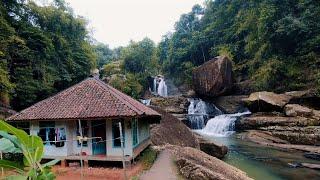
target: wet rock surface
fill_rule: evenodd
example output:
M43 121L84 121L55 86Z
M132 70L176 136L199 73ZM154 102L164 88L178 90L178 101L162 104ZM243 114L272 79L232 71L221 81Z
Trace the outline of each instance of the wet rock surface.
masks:
M249 96L243 95L240 95L236 96L220 96L213 99L212 102L221 110L225 113L230 114L236 113L243 110L244 108L244 104L242 100L243 99L247 98Z
M218 158L221 159L228 153L228 147L220 143L209 141L205 139L200 136L197 136L199 140L200 150L210 155Z
M248 107L251 112L267 112L278 111L282 111L283 107L290 101L291 97L291 96L284 94L278 94L271 92L264 91L260 92L257 92L251 93L249 97L242 100L245 104L247 108Z
M193 81L193 85L195 92L201 96L215 97L226 93L231 89L233 85L232 70L232 62L225 56L218 56L218 57L211 59L213 60L208 61L194 70L192 75Z

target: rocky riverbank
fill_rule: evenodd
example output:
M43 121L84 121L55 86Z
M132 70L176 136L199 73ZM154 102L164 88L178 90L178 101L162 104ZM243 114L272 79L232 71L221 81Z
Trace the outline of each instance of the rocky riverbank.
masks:
M282 94L278 94L271 92L257 92L253 93L247 98L243 100L244 104L254 113L251 116L245 117L236 122L236 129L238 130L247 131L246 135L241 138L243 138L260 144L286 149L293 150L291 149L307 152L316 153L320 153L320 112L317 105L313 100L319 98L310 90L308 91L301 91L289 92Z
M228 148L221 144L210 142L195 134L183 123L177 118L158 107L152 107L162 115L161 123L153 126L151 130L151 140L153 145L157 147L157 149L166 149L171 152L181 175L187 179L235 179L250 179L244 172L227 164L219 159L224 157L227 154Z

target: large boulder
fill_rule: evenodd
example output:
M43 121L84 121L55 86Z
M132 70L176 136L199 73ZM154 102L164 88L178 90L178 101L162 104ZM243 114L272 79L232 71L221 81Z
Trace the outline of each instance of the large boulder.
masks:
M283 93L290 96L291 96L290 102L288 103L293 104L298 104L309 107L315 109L320 110L320 98L318 94L318 91L314 89L308 89L310 90L298 91L294 91Z
M233 85L232 68L232 62L225 56L219 56L215 58L194 69L192 79L193 77L193 83L194 89L196 93L202 96L214 97L225 94L226 93L231 89Z
M228 114L231 114L236 113L243 110L244 108L244 104L242 100L243 99L249 97L245 95L234 95L232 96L221 96L217 97L212 100L213 102L219 109Z
M284 94L278 94L271 92L264 91L262 92L257 92L251 93L249 97L244 99L243 100L245 104L249 109L252 112L268 112L277 111L282 112L284 106L290 101L291 97L291 96Z
M298 104L287 104L284 108L285 114L288 116L296 117L295 116L309 117L313 114L313 110L307 107L302 106Z
M197 149L188 147L170 146L165 147L175 155L175 161L181 174L187 179L194 180L204 179L209 180L247 180L251 179L246 174L246 173L222 161L203 152Z
M150 131L152 144L158 146L170 144L173 145L189 147L199 148L199 143L198 139L194 133L183 123L178 119L172 115L161 109L157 107L151 107L162 115L162 118L159 124L153 126Z
M282 116L266 115L261 115L258 114L247 117L244 117L237 121L236 120L235 126L236 124L236 129L240 130L257 129L262 128L260 127L277 126L287 126L292 127L296 126L299 127L314 126L318 126L320 125L320 121L316 119L305 117L286 117Z
M206 140L202 138L200 140L199 138L200 150L210 155L218 158L221 159L227 154L228 150L227 146L224 145L219 143Z

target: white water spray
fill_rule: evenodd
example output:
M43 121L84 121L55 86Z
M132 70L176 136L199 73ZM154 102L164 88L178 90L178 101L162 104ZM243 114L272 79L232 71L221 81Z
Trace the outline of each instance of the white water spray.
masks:
M163 78L160 78L160 82L158 86L158 91L157 91L159 96L166 97L168 96L167 90L167 86Z
M219 115L223 113L217 108L217 107L212 104L206 102L200 99L189 99L190 104L188 108L188 120L192 129L201 129L205 126L205 122L210 116Z
M211 136L224 137L229 136L235 132L234 130L235 128L235 121L236 121L238 117L245 115L251 114L251 112L247 111L246 112L231 114L223 114L215 117L209 120L206 125L202 130L197 131L198 133Z

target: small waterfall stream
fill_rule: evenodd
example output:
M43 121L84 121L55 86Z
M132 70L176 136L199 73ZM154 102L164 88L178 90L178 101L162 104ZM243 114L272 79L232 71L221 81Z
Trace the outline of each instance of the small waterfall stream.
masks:
M189 99L190 104L188 108L188 118L189 124L192 129L200 129L204 128L205 125L207 120L211 117L222 114L222 112L215 106L214 105L204 101L200 99Z
M167 90L167 86L165 82L164 78L160 78L160 83L159 83L157 92L159 96L166 97L168 96Z
M235 121L236 121L238 117L245 115L252 114L248 111L245 112L232 114L225 114L219 115L211 119L209 119L205 127L199 131L198 130L199 133L211 136L225 137L230 135L234 133L235 127Z
M230 114L223 114L222 111L217 108L214 104L204 101L200 99L189 99L190 104L188 108L188 116L189 126L193 129L197 130L197 132L203 134L207 135L223 137L228 136L234 133L235 122L238 118L238 117L249 114L251 113L248 111L240 113Z

